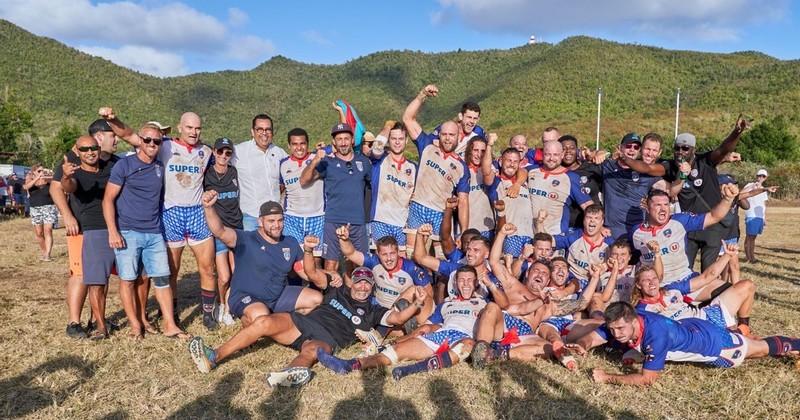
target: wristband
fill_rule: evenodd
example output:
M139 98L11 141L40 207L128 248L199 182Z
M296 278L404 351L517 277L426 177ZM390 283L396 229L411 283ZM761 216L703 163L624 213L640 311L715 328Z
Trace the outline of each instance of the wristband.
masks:
M497 217L505 217L505 211L498 211L497 213Z

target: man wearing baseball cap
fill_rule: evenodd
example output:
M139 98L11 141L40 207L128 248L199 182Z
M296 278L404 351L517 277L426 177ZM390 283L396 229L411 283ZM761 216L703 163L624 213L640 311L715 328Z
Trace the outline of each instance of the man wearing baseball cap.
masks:
M323 247L324 269L336 272L342 254L335 230L343 226L348 227L353 244L357 250L363 253L368 253L367 231L366 227L367 217L365 210L365 197L367 186L371 183L372 169L370 159L363 155L353 153L353 129L346 123L338 123L331 128L334 150L332 155L328 155L323 148L318 149L311 163L305 167L300 177L300 185L305 187L320 179L324 180L325 214L323 237ZM349 273L351 269L344 269L345 273ZM348 268L353 266L347 261Z
M269 373L266 379L268 386L302 386L312 378L310 369L317 361L318 348L331 355L337 349L349 346L356 339L356 330L367 331L379 325L392 326L402 324L414 315L426 297L425 291L419 286L415 292L412 304L402 310L383 308L371 300L374 283L374 276L371 270L365 267L359 267L352 271L352 285L348 287L341 284L341 278L331 282L331 277L314 266L313 251L320 239L307 235L303 245L303 260L309 280L325 291L324 299L321 305L307 314L293 313L279 313L263 316L251 323L226 343L215 349L205 346L201 336L193 339L189 347L190 355L200 371L206 373L216 367L218 363L240 349L247 348L262 337L269 337L280 344L291 347L300 352L284 370Z
M737 120L733 129L722 143L716 148L708 152L696 153L697 139L692 133L681 133L674 140L674 158L651 164L625 158L625 163L635 170L649 175L661 177L672 184L672 190L677 192L678 200L682 212L689 212L697 214L710 212L722 199L718 177L717 166L724 161L727 155L735 150L742 133L750 126L747 120L740 115ZM729 219L724 219L720 223L689 234L686 249L689 265L692 265L698 252L701 251L701 270L704 271L716 261L721 241L729 223Z
M768 177L768 171L762 168L757 171L755 181L747 184L743 189L742 196L747 199L748 207L741 206L745 209L745 219L746 235L744 247L745 247L746 261L749 263L755 263L755 245L756 237L761 234L766 226L766 202L769 198L767 193L775 193L779 187L776 186L764 187L764 183Z

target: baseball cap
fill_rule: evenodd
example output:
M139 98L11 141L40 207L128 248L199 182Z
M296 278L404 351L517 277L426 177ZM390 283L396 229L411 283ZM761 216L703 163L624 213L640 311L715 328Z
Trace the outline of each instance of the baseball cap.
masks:
M215 141L214 145L214 149L218 149L227 148L233 150L233 145L232 141L227 138L222 137L224 138L219 138Z
M737 184L737 182L734 176L730 174L719 174L718 177L718 181L720 185L729 184Z
M638 134L634 132L630 132L625 135L622 139L620 145L624 145L632 143L642 143L640 138Z
M160 122L156 121L149 121L145 124L154 126L161 130L163 135L169 134L171 131L171 126L161 124Z
M756 176L768 176L768 174L767 170L762 168L757 171Z
M93 135L99 132L113 132L113 130L109 123L104 119L98 119L91 123L88 129L89 135Z
M369 268L361 266L354 269L352 273L352 280L353 284L357 283L361 281L366 281L374 285L375 282L373 272Z
M693 134L689 133L681 133L675 138L674 145L677 146L685 146L696 147L696 138Z
M259 217L263 217L269 215L283 215L283 210L282 206L278 203L274 201L267 201L260 206Z
M340 133L345 132L350 133L352 136L354 132L350 125L346 123L339 123L335 125L334 125L331 130L331 136L333 137Z

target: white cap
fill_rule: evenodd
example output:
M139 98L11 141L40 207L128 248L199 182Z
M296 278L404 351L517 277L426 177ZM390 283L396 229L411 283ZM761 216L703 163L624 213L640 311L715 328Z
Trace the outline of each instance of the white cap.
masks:
M756 176L768 176L768 173L766 169L759 169L756 174Z

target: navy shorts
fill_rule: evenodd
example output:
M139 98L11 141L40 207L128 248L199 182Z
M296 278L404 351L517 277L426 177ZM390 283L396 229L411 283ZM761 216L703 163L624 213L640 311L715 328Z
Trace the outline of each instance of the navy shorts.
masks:
M327 343L331 348L331 352L335 352L338 346L335 340L323 326L309 319L304 315L296 313L292 313L291 318L296 327L301 334L290 346L294 349L299 351L304 343L311 340L317 340Z
M337 261L342 257L342 253L336 233L336 229L342 226L346 226L346 223L339 223L325 222L323 235L324 241L322 257L326 260L333 260ZM366 254L369 252L367 235L367 225L356 225L350 224L350 239L356 250Z
M115 264L115 254L113 249L109 245L109 235L106 229L99 230L91 230L83 232L83 239L81 256L81 260L83 276L83 283L86 285L107 285L109 277L111 274Z
M231 292L228 301L231 314L241 319L247 306L256 303L263 303L272 313L283 312L293 312L298 298L303 289L301 286L286 286L278 298L271 300L264 297L240 291Z

